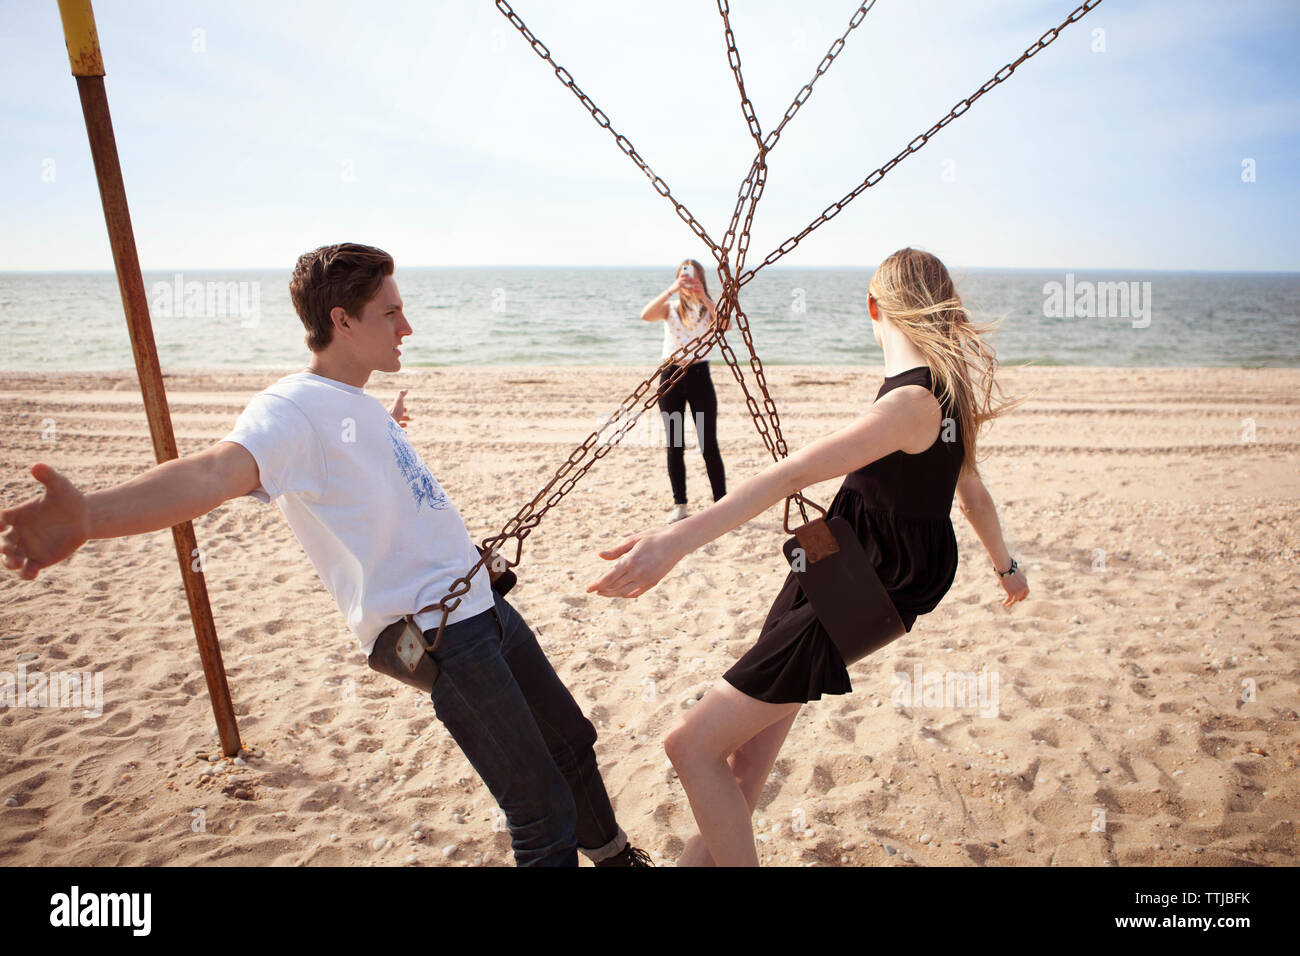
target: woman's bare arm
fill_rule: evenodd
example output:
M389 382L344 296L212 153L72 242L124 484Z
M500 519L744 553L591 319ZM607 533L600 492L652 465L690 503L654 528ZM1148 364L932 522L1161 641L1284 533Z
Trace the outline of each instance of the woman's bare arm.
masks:
M678 279L644 308L641 314L642 320L650 322L666 320L668 316L668 301L670 297L678 292L682 282Z
M1004 571L1010 567L1013 558L1006 546L994 501L981 479L977 476L967 474L959 479L956 490L956 499L961 510L985 548L996 571ZM1023 599L1028 595L1027 579L1022 569L1018 569L1013 575L1000 575L999 580L1007 594L1004 607Z
M941 414L934 396L921 387L894 389L848 427L816 441L741 483L737 488L705 510L668 526L637 533L612 549L599 553L608 560L619 559L614 568L586 589L607 596L635 597L653 587L683 556L748 521L796 491L845 474L899 450L918 452L932 444L938 432Z

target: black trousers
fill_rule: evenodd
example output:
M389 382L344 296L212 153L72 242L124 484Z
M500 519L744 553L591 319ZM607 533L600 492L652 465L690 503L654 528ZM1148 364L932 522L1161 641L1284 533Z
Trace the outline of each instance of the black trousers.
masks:
M687 366L684 376L660 397L658 404L663 418L669 477L675 504L686 504L685 430L686 408L690 405L690 418L695 422L699 446L704 459L714 501L726 495L725 472L717 439L717 400L707 360ZM660 385L670 377L675 366L661 373Z

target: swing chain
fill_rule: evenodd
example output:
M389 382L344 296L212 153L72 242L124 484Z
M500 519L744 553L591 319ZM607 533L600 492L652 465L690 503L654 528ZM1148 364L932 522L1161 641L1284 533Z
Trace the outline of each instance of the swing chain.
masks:
M717 6L722 18L727 48L728 60L739 90L742 112L748 124L751 135L760 151L760 156L764 151L763 137L760 125L751 102L745 90L741 68L741 59L729 20L729 0L717 0Z
M505 0L495 0L495 5L529 43L538 56L550 65L563 85L571 91L591 114L598 125L610 132L620 150L629 157L650 181L655 190L672 203L677 214L700 240L706 244L714 255L718 255L719 247L689 210L673 196L666 181L656 174L635 148L629 139L614 128L610 119L578 85L569 71L555 62L548 49L531 31Z
M780 123L759 142L759 150L740 188L737 201L719 253L715 250L716 257L725 261L736 237L736 229L744 203L752 197L738 249L736 273L742 272L749 243L749 229L758 200L761 196L766 178L766 154L774 148L783 130L810 97L816 81L825 74L844 47L850 33L859 26L877 0L867 0L854 12L844 33L833 42L819 63L813 76L798 92L787 109ZM729 23L729 8L724 0L719 0L719 9L728 43L728 58L733 64L742 100L742 108L748 105L747 120L752 111L741 78L739 52L735 49L734 34Z
M1015 60L1005 65L969 96L959 102L942 118L928 129L914 138L897 154L886 163L872 172L855 188L839 200L831 204L814 220L800 232L784 241L757 266L742 274L739 279L739 285L744 287L762 269L776 262L790 252L809 234L833 218L854 199L867 189L875 185L902 160L921 149L933 136L959 116L963 115L978 99L1010 77L1016 68L1052 43L1066 27L1078 20L1100 4L1103 0L1085 0L1061 24L1048 30Z
M736 247L735 274L743 272L749 246L752 221L766 182L766 155L777 143L783 130L810 97L816 81L825 74L844 47L850 33L858 27L876 1L867 0L854 11L844 32L831 44L812 77L796 94L779 124L763 140L758 140L759 149L741 186L729 225L723 239L719 264L719 275L723 291L719 306L721 316L729 316L733 311L750 356L750 362L758 387L763 394L765 418L749 391L739 364L724 335L719 340L720 349L745 398L747 406L762 441L775 461L788 456L788 448L782 434L777 409L768 389L762 366L753 343L746 316L739 306L739 288L727 260L737 236L736 230L743 209L745 216ZM717 0L728 45L728 58L733 67L747 120L752 112L744 87L726 0ZM804 495L798 493L795 497L803 519L807 521ZM757 127L756 119L751 125L751 132ZM788 516L789 502L787 498L786 511Z
M772 420L775 439L771 437L768 426L746 385L736 357L720 332L716 341L743 392L757 431L775 460L789 453L781 433L779 420L744 314L738 307L738 283L734 280L728 262L742 212L746 213L736 249L736 274L742 272L747 254L753 217L766 181L766 152L776 145L782 131L810 96L815 83L829 68L843 48L847 37L862 21L876 0L869 0L858 7L843 34L833 42L811 78L796 95L777 127L764 138L744 87L739 54L729 19L728 0L718 0L731 64L741 97L743 110L759 149L740 190L722 246L715 243L687 208L673 197L665 182L652 172L629 141L613 128L607 116L579 86L568 71L553 61L549 49L536 37L505 0L496 0L496 6L525 38L536 53L552 67L563 85L570 89L601 127L609 129L620 149L650 178L657 191L669 199L680 216L705 243L718 261L723 292L718 304L720 320L734 312L750 355L750 364L764 398L763 409ZM660 385L655 401L671 383ZM587 450L586 444L575 451L581 457ZM561 491L573 487L568 482Z
M825 73L844 45L844 38L859 25L875 0L860 5L844 34L832 44L810 81L801 88L777 127L765 139L744 88L739 53L729 21L728 0L718 0L728 47L728 57L738 84L744 112L760 149L740 190L723 246L716 244L687 208L673 197L665 181L653 172L628 139L616 131L608 117L577 84L570 72L555 62L548 48L536 37L505 0L496 0L496 5L542 59L550 65L563 85L572 91L601 127L609 130L619 148L649 177L656 190L671 201L679 216L708 246L718 262L723 292L718 305L720 325L733 313L750 355L750 364L763 397L762 409L750 393L733 350L717 327L709 330L669 358L623 402L606 425L628 412L667 366L706 343L717 343L741 389L758 433L775 461L789 454L782 433L775 403L770 394L745 316L738 304L738 285L727 262L743 210L745 214L737 248L737 272L743 268L754 213L766 180L765 153L776 143L783 128L807 100L817 79ZM544 514L564 497L599 458L607 454L639 417L682 377L685 369L679 366L630 419L586 463L570 474L590 452L600 431L578 446L538 495L512 518L498 534L484 540L485 553L465 577L456 580L447 598L456 598L468 592L472 577L507 538L516 537L516 558L512 561L495 554L496 568L515 566L524 539ZM534 511L539 502L563 478L563 484L551 494L541 511ZM803 516L803 496L797 496ZM770 430L763 413L773 422Z
M715 326L710 326L693 339L677 349L612 412L604 423L573 451L542 489L507 522L500 532L483 540L480 557L465 574L455 580L442 600L423 610L442 610L437 637L431 646L436 648L449 614L459 605L461 597L469 592L472 580L482 568L491 563L491 571L502 571L516 566L521 559L523 541L540 522L543 516L563 499L594 464L612 450L650 407L686 374L685 360L705 345L715 343L721 335ZM643 398L657 378L671 368L669 375L648 398ZM512 537L515 541L513 559L499 550ZM615 425L613 433L602 440L601 436L611 425Z
M495 0L495 5L605 130L609 131L618 146L650 180L656 191L672 203L677 214L717 259L722 292L716 307L718 321L671 355L625 399L607 421L576 448L537 495L508 521L501 532L484 540L481 557L464 576L456 579L445 598L432 608L443 610L439 638L447 617L470 587L471 578L491 560L495 571L518 565L524 539L600 458L607 454L651 406L685 374L686 366L677 363L707 344L718 344L741 389L764 446L777 461L788 454L775 404L770 394L745 314L738 304L739 290L761 271L793 250L806 236L839 213L852 200L879 181L903 159L922 148L934 134L967 111L977 99L1010 77L1018 66L1052 43L1063 29L1094 9L1102 0L1086 0L1059 25L1047 31L1015 61L1004 66L970 96L956 104L945 117L908 143L906 147L801 231L783 242L757 266L744 270L753 217L766 182L766 156L779 139L782 131L811 95L814 84L827 71L876 0L867 0L856 9L844 33L832 43L809 82L800 89L778 125L765 136L743 85L740 56L730 24L728 0L717 0L728 48L728 60L739 88L742 110L759 150L741 187L723 243L717 244L693 215L672 193L667 183L651 169L627 137L616 131L608 117L578 85L570 73L552 59L550 52L505 0ZM748 389L737 359L721 329L733 315L750 354L750 365L764 399L762 411ZM784 526L788 532L789 502L795 499L806 522L805 501L825 515L825 511L798 492L786 499ZM635 407L658 377L669 368L674 369L651 396ZM512 537L516 540L514 559L506 558L496 550ZM601 433L616 420L620 422L612 437L596 447ZM729 262L735 245L735 272Z
M772 424L770 433L768 426L747 386L736 357L724 335L719 334L718 345L744 396L749 412L761 439L774 460L779 461L788 455L788 448L781 432L779 416L774 402L768 389L761 362L757 356L746 317L738 304L734 289L734 279L728 279L732 286L730 294L720 302L720 318L734 308L735 316L750 355L750 364L755 374L756 382L764 397L764 409ZM803 503L808 500L800 492L793 496L797 501L800 512L806 522L808 517ZM789 501L787 497L786 510L788 515Z

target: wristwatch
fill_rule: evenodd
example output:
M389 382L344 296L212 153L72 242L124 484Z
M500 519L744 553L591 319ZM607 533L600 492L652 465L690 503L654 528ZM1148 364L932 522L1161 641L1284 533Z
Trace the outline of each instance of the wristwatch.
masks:
M994 569L1000 578L1014 574L1018 569L1018 564L1014 557L1013 557L1009 568L1005 571L998 571L995 564Z

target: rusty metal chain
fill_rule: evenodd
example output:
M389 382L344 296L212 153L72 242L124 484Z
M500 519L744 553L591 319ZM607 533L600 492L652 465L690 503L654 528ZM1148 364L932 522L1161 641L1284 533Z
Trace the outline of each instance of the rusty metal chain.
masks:
M647 409L678 382L688 367L677 362L707 345L718 344L742 391L749 411L765 447L777 461L788 454L775 404L769 391L744 312L739 308L739 290L759 272L793 250L806 236L839 213L850 201L875 184L904 158L920 149L934 134L967 111L976 100L1011 76L1017 67L1052 43L1060 32L1099 5L1102 0L1086 0L1059 25L1046 32L1017 59L1001 68L994 76L890 160L796 235L789 238L755 267L744 271L753 217L766 181L766 156L779 139L782 131L810 96L815 82L827 71L876 0L861 3L843 34L832 43L809 82L800 89L778 125L765 136L743 85L740 56L730 24L728 0L717 0L728 48L728 59L740 93L742 110L759 150L741 187L723 243L717 244L688 209L673 196L666 182L652 170L625 135L616 131L607 116L578 85L569 72L553 60L549 50L531 31L505 0L495 0L495 4L600 125L611 133L617 145L649 179L658 193L671 201L677 214L716 257L722 292L716 307L718 321L671 355L621 403L605 423L576 448L537 495L511 518L499 533L483 540L483 554L465 575L455 580L446 597L432 608L443 610L436 647L449 613L457 607L476 573L491 562L495 571L518 565L524 539L600 458L612 450ZM751 368L764 400L762 410L747 387L738 362L721 329L733 315L749 352ZM513 559L497 551L510 538L516 539ZM644 397L656 379L671 367L672 371L649 398ZM617 420L612 439L597 444L603 431ZM794 498L807 520L802 493L795 493ZM730 264L733 243L735 247L735 269Z
M815 83L829 68L844 47L850 33L860 25L866 15L875 4L876 0L869 0L860 5L850 19L849 25L841 36L833 42L819 64L813 77L796 95L780 123L769 134L764 143L765 148L769 151L774 147L782 131L810 96Z
M579 88L569 71L554 61L548 48L533 34L505 0L495 0L495 5L530 44L537 55L550 65L563 85L571 91L591 114L599 126L609 131L621 151L625 153L650 180L656 191L672 203L677 214L695 234L716 255L719 247L686 207L672 196L668 184L654 172L628 139L614 128L609 118L586 93Z
M759 144L759 150L745 179L742 183L729 225L721 245L722 254L719 258L725 261L736 238L736 229L745 203L752 198L741 234L742 245L738 247L736 273L742 273L749 242L749 231L757 203L762 193L766 177L766 154L774 148L783 130L810 97L816 81L825 74L844 47L850 33L859 26L877 0L867 0L854 12L844 33L831 44L812 77L795 96L779 124ZM734 46L734 35L729 22L729 12L723 0L719 0L719 7L729 45L728 54L730 63ZM735 52L736 73L739 77L739 53ZM742 103L748 102L742 85L741 90Z
M751 135L760 151L760 155L764 152L763 137L760 125L751 102L745 90L741 68L741 59L729 20L729 0L717 0L718 9L722 18L728 54L728 62L735 78L740 96L742 112L748 124Z
M596 431L592 432L569 456L541 490L510 519L498 534L484 539L480 558L465 574L454 581L445 597L430 608L443 610L437 637L430 647L436 649L449 613L459 605L461 597L469 591L473 577L491 561L492 570L503 571L518 564L521 557L523 541L540 522L543 516L563 498L597 461L611 451L649 408L684 376L687 368L686 359L719 338L716 326L710 326L665 358L652 375L638 385ZM643 398L657 377L669 369L673 370L649 398ZM497 550L510 538L515 538L513 558ZM599 437L616 421L618 425L611 437L602 442Z
M758 358L748 326L748 321L734 296L723 303L723 307L734 307L735 316L750 356L750 364L755 376L756 383L763 395L765 417L760 411L747 386L738 362L724 335L719 335L718 344L729 367L741 390L757 431L775 462L788 456L788 448L781 432L778 412L767 385L761 362ZM804 495L799 492L792 496L796 501L804 521L808 520ZM772 428L769 433L769 420Z
M759 145L759 150L740 189L719 257L719 275L723 291L721 305L724 315L734 309L737 325L745 341L757 384L763 395L767 420L760 416L739 366L724 336L719 342L725 359L742 391L757 431L774 460L779 460L789 453L781 432L779 417L754 346L745 314L739 307L739 286L728 263L728 255L737 236L736 229L743 208L746 214L735 256L735 275L743 272L753 218L766 181L766 155L776 144L783 130L810 97L816 81L825 74L844 47L850 33L859 26L877 0L867 0L855 10L844 32L830 46L810 79L795 96L780 122ZM740 56L734 49L734 34L729 23L729 8L724 0L719 0L719 9L728 43L728 57L736 75L744 108L748 103L739 69ZM808 520L801 494L797 499L801 515ZM766 421L771 421L771 436ZM748 119L752 105L746 113Z
M737 282L741 286L747 284L760 270L776 262L790 252L809 234L834 217L854 199L867 189L875 185L902 160L922 148L931 137L969 109L983 95L1006 80L1023 63L1051 44L1064 29L1081 18L1100 4L1103 0L1086 0L1069 15L1062 23L1046 32L1017 59L1005 65L968 97L960 101L941 119L924 132L913 138L906 147L886 163L872 172L855 188L839 200L829 206L814 220L800 232L786 240L757 266L742 274Z
M753 343L746 316L739 306L739 284L733 276L742 273L748 250L753 218L766 181L766 155L776 144L783 130L810 97L816 81L825 74L844 47L849 34L859 26L876 0L868 0L855 10L844 33L831 44L811 78L797 93L777 126L759 144L759 149L748 173L741 185L728 228L724 235L719 263L719 276L723 291L720 307L724 316L734 311L737 325L745 341L756 383L764 398L763 415L749 391L741 368L724 336L719 341L721 351L741 390L760 437L774 461L788 456L788 448L781 432L779 416ZM724 0L719 0L719 9L728 43L728 57L736 74L744 111L748 103L739 68L740 56L734 49L734 34L729 23L729 9ZM801 516L808 521L804 498L801 494L796 497ZM737 236L734 274L727 259ZM738 235L736 231L743 210L745 218ZM746 112L747 120L752 110L751 105Z

